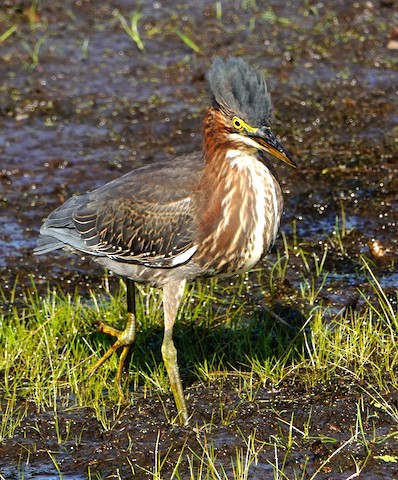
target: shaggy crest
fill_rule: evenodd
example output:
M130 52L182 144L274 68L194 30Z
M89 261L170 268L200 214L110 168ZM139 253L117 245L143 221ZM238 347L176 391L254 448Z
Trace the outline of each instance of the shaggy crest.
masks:
M271 116L272 108L271 99L269 94L264 76L259 72L253 69L243 59L231 57L226 60L216 57L213 62L212 66L208 73L207 78L210 90L214 100L224 112L230 116L238 116L253 126L260 126L268 124Z

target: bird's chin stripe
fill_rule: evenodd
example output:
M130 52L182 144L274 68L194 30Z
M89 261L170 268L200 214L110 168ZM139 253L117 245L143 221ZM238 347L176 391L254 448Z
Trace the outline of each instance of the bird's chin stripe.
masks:
M261 146L254 140L252 138L242 135L235 133L229 134L229 138L233 141L231 142L235 141L239 143L243 143L254 150L262 150ZM242 152L240 149L240 154L242 154Z

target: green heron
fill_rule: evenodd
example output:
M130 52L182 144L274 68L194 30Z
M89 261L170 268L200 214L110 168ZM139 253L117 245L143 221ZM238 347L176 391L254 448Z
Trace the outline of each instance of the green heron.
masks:
M276 238L283 207L282 191L273 168L265 154L270 154L292 166L295 165L290 155L280 144L270 128L271 100L264 77L241 59L231 57L226 60L216 57L207 75L212 102L204 117L202 153L185 155L139 168L95 190L80 196L73 196L48 216L40 230L41 235L36 253L40 254L62 249L90 255L97 263L126 279L128 316L125 329L121 331L100 322L99 330L116 337L116 341L91 369L90 375L117 350L121 349L116 378L119 394L123 399L122 376L129 353L136 336L135 313L135 282L144 283L163 289L164 335L161 351L175 401L179 420L185 424L189 421L177 360L177 353L173 340L173 329L186 282L202 277L229 276L250 270L265 255Z

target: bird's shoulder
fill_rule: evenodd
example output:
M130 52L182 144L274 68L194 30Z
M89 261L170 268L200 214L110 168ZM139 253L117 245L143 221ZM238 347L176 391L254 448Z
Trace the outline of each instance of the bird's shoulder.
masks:
M136 202L141 203L147 207L151 204L157 204L157 205L180 200L191 196L197 186L200 175L203 168L203 159L202 154L197 153L177 157L168 161L156 162L136 169L116 179L93 191L88 194L88 198L90 202L97 201L104 202L110 199L123 201L127 199Z

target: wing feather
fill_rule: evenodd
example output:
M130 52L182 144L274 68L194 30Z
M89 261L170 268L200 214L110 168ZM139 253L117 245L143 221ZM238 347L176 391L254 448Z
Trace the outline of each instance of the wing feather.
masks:
M122 262L136 263L153 267L171 267L188 261L195 252L196 227L194 190L203 165L202 157L194 154L177 159L173 162L142 167L111 182L98 189L81 196L73 196L49 215L41 229L41 239L35 253L43 253L66 246L96 256L106 256Z
M169 264L177 256L182 254L192 247L195 234L192 199L189 197L175 201L170 201L164 204L154 204L147 202L141 202L134 197L130 198L115 199L106 203L99 201L92 201L79 207L74 213L73 218L75 228L87 247L97 252L122 261L128 261L146 264L159 263Z

